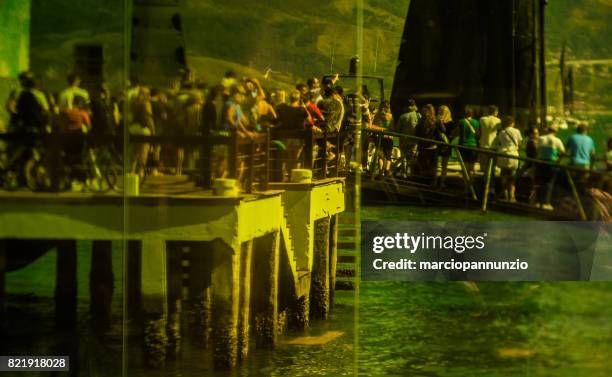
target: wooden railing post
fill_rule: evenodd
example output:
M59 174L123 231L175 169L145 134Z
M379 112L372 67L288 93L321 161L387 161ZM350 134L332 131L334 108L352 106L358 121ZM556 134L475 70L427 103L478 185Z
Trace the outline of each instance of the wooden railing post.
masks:
M461 155L459 148L456 146L454 146L457 156L459 162L461 167L462 173L462 175L466 184L470 191L472 198L472 199L477 200L477 196L474 189L473 185L472 180Z
M328 150L327 143L327 130L324 130L323 135L323 160L321 178L322 179L326 178L327 174L327 166L328 168L327 157Z
M212 169L212 151L214 143L208 142L201 142L201 165L200 169L201 173L200 184L204 189L210 189L212 182L211 175Z
M379 156L381 152L381 147L383 134L381 133L377 133L375 156L372 160L372 165L370 168L370 174L371 180L374 180L375 178L374 170L378 164L379 158ZM379 172L380 175L383 172ZM384 165L383 168L384 170Z
M270 131L268 128L265 133L264 151L263 172L260 182L260 190L265 192L268 188L268 185L270 173L270 135Z
M482 211L483 213L487 212L487 205L491 179L493 168L493 163L494 159L493 157L489 157L488 162L487 173L485 179L485 184L483 198Z
M340 143L341 142L340 133L339 131L335 131L336 133L336 161L335 172L334 176L337 177L339 176L340 160L340 155L344 153L343 148Z
M314 134L312 130L312 129L305 131L305 138L304 155L305 153L304 160L304 168L309 169L313 169L313 150Z
M238 172L239 166L238 161L239 157L238 138L237 131L232 131L231 136L229 140L228 151L228 170L231 178L236 178L239 176Z
M246 193L252 193L254 177L255 163L255 153L256 149L257 137L253 138L255 139L250 140L249 147L248 165L247 168L249 172L248 183L246 189Z
M564 168L563 170L565 171L574 199L576 202L578 209L579 215L581 220L586 221L587 217L585 212L578 192L576 188L572 177L569 171L569 170Z

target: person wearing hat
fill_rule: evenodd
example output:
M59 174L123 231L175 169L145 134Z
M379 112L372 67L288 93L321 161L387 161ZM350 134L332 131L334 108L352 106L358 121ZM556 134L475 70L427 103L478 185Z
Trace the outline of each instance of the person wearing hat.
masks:
M536 183L537 187L536 191L537 195L535 206L551 211L555 208L551 205L551 201L556 175L558 169L556 166L548 164L536 164ZM559 158L565 153L565 148L563 143L556 135L559 126L555 123L548 125L548 132L539 138L537 150L538 158L539 159L549 163L553 163L558 162Z

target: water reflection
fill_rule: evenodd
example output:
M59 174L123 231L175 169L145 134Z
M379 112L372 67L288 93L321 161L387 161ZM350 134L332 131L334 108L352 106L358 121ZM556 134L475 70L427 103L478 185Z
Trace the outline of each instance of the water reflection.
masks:
M370 282L362 284L359 312L360 316L360 328L359 369L365 375L458 376L576 376L607 375L612 369L604 356L612 351L608 336L612 311L607 304L612 296L611 283L481 283L475 284L455 283L414 283Z

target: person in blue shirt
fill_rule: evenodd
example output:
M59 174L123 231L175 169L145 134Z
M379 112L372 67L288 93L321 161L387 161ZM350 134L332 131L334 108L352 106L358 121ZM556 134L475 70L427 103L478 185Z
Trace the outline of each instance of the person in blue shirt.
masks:
M576 133L569 137L566 144L566 149L573 165L583 168L587 171L590 167L595 153L595 149L593 139L587 135L587 125L584 123L579 123Z
M572 165L575 167L579 168L583 171L574 171L572 174L578 190L581 192L587 187L588 173L592 166L592 164L595 154L595 148L593 140L587 133L588 128L586 123L580 123L577 127L576 133L569 137L566 143L566 149Z

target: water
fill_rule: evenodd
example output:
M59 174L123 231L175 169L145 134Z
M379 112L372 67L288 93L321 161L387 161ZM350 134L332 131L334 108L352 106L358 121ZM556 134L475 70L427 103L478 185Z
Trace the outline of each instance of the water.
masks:
M129 376L334 376L353 375L356 365L362 376L535 376L612 376L612 304L612 283L489 283L467 284L458 282L440 283L369 282L361 284L357 307L352 292L337 291L335 310L329 321L313 322L308 335L316 336L339 330L344 335L327 343L312 345L291 345L286 342L304 334L285 334L274 351L255 350L244 364L230 373L213 372L210 366L210 354L191 345L187 335L181 359L169 363L166 371L141 369L139 339L132 323L127 326L130 333L127 357ZM103 338L94 338L88 323L88 278L89 268L88 243L79 243L79 325L77 338L53 329L53 273L55 269L55 253L49 253L22 270L7 274L7 290L10 294L7 303L9 337L1 341L0 354L60 354L69 350L81 359L79 376L119 376L122 368L121 253L118 249L114 252L115 291L113 304L114 326ZM368 207L361 210L363 219L379 218L413 220L505 220L528 221L520 216L492 213L483 216L476 211L401 207ZM355 332L354 310L358 310L358 333ZM21 373L17 376L45 375Z
M360 374L370 376L507 376L609 376L612 371L612 362L608 359L612 352L612 283L578 282L516 283L487 283L467 284L460 282L433 283L391 282L363 282L360 286L359 311L359 335L358 362ZM438 208L388 207L368 207L362 209L362 220L373 219L434 220L530 221L526 217L492 212L482 215L475 211Z

